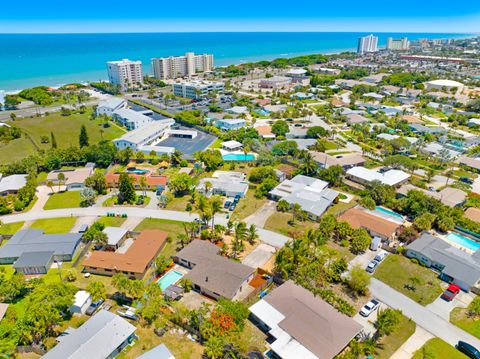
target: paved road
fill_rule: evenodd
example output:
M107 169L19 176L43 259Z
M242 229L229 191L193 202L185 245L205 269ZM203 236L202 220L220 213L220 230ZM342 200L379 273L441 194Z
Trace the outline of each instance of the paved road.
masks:
M387 285L372 277L370 288L372 295L384 303L393 308L402 310L403 314L413 320L421 327L435 336L440 338L453 346L457 344L459 340L467 342L480 349L480 340L462 330L441 317L402 294L393 289Z

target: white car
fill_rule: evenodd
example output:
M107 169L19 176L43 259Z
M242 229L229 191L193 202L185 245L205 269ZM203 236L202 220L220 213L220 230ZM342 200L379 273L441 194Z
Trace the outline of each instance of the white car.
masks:
M377 300L373 299L363 306L359 313L363 316L366 317L368 317L371 313L377 309L380 303Z
M375 260L378 262L381 262L388 254L389 253L384 250L383 250L377 254L374 259Z
M366 268L366 271L369 273L374 273L376 269L376 268L378 265L380 263L375 260L372 260L368 265Z

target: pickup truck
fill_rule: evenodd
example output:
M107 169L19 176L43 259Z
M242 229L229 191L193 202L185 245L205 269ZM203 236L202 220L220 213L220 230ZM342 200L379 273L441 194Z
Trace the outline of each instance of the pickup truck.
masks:
M441 298L447 301L452 301L456 295L460 292L460 287L454 284L450 284L448 288L445 290L441 296Z

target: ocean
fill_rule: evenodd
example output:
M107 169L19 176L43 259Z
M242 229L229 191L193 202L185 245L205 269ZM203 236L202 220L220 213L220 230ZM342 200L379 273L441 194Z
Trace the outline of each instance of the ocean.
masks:
M127 58L142 61L145 73L151 73L150 59L154 57L177 56L189 51L197 53L214 53L216 67L234 64L314 53L331 53L356 49L358 37L366 33L256 33L135 33L113 34L0 34L0 90L12 91L39 85L56 86L73 82L105 80L107 76L105 62ZM411 40L422 38L448 38L469 37L465 34L389 33L380 33L379 38L379 46L385 46L387 37L401 37L406 36Z

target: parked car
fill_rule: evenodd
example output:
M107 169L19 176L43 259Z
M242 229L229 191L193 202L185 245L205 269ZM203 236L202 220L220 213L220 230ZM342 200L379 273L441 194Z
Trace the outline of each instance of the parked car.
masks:
M454 284L450 284L448 288L445 290L441 296L441 298L447 301L452 301L456 295L460 292L460 287Z
M363 306L359 313L361 315L365 317L368 317L371 313L377 309L380 303L377 300L373 299Z
M87 309L85 313L90 316L94 314L100 307L104 302L104 299L101 299L95 302L92 302L88 308Z
M376 261L380 263L388 254L389 253L383 250L377 254L374 259Z
M471 184L473 184L474 181L471 178L467 177L460 177L459 180L464 183Z
M79 229L78 232L79 233L84 233L88 230L89 226L86 224L82 224Z
M236 207L236 203L234 203L236 202L232 203L230 207L229 206L229 211L234 211Z
M472 345L462 341L459 341L457 345L456 344L456 349L463 353L468 357L474 359L480 359L480 351L474 347Z
M238 203L241 198L241 196L239 195L235 195L234 199L234 203Z
M379 262L375 260L372 260L368 265L366 268L366 271L370 273L374 273L374 270L375 272L377 265L378 267Z
M224 204L224 208L227 209L231 206L232 202L230 201L226 201Z

